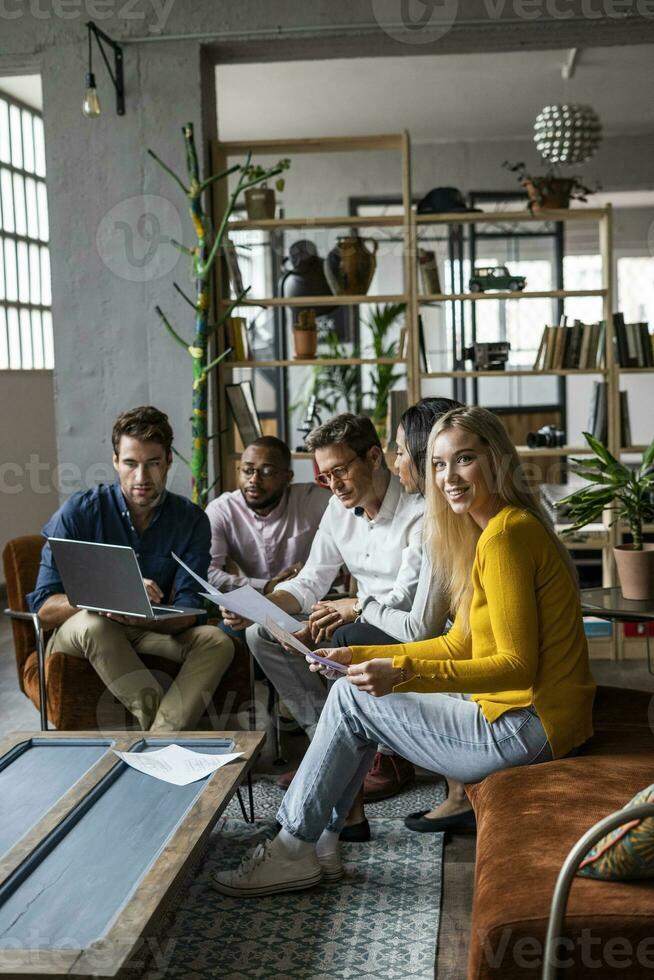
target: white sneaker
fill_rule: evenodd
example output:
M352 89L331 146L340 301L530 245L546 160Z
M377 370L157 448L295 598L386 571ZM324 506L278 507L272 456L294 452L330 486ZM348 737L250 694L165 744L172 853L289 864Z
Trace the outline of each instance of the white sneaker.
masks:
M320 883L324 874L313 851L300 858L292 858L271 840L258 845L251 854L245 856L237 869L218 873L212 876L214 887L223 894L235 897L254 897L283 892L307 889Z
M342 879L345 873L342 861L340 850L338 849L330 853L323 855L318 855L318 861L322 870L323 878L326 883L333 883Z

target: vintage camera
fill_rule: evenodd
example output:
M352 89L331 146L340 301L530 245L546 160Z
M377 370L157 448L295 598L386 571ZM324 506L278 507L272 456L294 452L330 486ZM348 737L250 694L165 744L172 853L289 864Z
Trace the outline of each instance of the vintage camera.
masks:
M527 446L532 449L542 447L550 448L561 447L565 445L565 432L554 425L550 424L542 427L536 432L531 432L527 434Z
M505 363L507 362L510 349L510 343L505 341L490 343L476 343L469 347L463 349L463 359L472 361L474 370L484 371L491 370L504 370Z

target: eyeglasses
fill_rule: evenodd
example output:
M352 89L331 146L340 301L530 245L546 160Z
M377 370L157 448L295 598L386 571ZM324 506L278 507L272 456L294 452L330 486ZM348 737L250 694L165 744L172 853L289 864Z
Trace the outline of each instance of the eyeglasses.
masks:
M263 480L269 479L282 472L285 472L283 470L271 464L266 464L260 467L255 467L245 464L238 467L240 473L245 479L249 480L256 474Z
M330 470L317 474L315 479L318 484L329 489L333 480L343 481L347 478L354 462L361 457L355 455L351 460Z

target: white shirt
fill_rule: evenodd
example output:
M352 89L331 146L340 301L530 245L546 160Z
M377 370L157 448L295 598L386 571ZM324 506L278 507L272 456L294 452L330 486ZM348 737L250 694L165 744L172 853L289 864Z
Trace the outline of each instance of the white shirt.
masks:
M361 508L348 509L333 495L323 516L305 565L295 578L276 587L275 591L289 592L299 601L303 613L309 613L313 605L325 596L344 563L356 580L360 600L372 594L386 606L407 611L411 609L420 573L422 554L422 522L424 503L420 496L405 494L396 475L391 475L388 487L377 516L371 521L364 513L356 514Z
M449 609L449 601L447 597L434 582L431 563L427 554L423 554L419 579L412 606L409 611L389 607L376 595L369 595L362 600L362 621L372 624L402 643L432 638L442 634L446 626Z

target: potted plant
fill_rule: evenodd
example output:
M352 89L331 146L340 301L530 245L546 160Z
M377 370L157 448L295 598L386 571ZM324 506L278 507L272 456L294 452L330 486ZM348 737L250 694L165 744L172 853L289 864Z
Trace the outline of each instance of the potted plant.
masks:
M372 354L377 359L393 358L398 356L399 343L395 340L388 343L387 336L397 319L405 313L406 303L375 305L366 324L372 335ZM371 380L372 389L369 393L373 401L370 416L380 436L381 442L385 442L387 436L392 438L395 434L386 432L388 405L390 392L400 377L393 364L378 363L372 367Z
M519 182L525 189L529 199L528 208L533 214L543 210L568 209L571 200L586 202L588 194L593 193L592 189L582 184L577 176L564 177L559 174L554 167L550 166L543 176L531 176L523 162L512 164L505 160L502 166L516 174Z
M245 171L244 176L250 181L257 182L257 185L245 190L244 195L247 214L249 220L273 219L275 215L275 189L281 193L285 186L285 177L278 177L273 188L268 187L266 178L270 170L258 165L249 165ZM281 170L287 170L290 165L290 159L286 158L280 160L278 165Z
M315 310L309 309L300 311L294 324L293 330L294 350L294 355L296 359L306 359L315 358L317 349L317 331Z
M574 524L563 533L571 533L601 518L604 509L613 510L616 516L612 524L619 520L626 522L632 537L632 543L615 547L614 552L619 580L624 598L640 600L654 599L654 543L643 542L643 524L654 520L654 439L644 453L641 464L636 470L624 465L611 454L604 444L588 433L583 434L594 455L591 459L573 459L575 472L590 482L562 500L559 506L566 506Z

